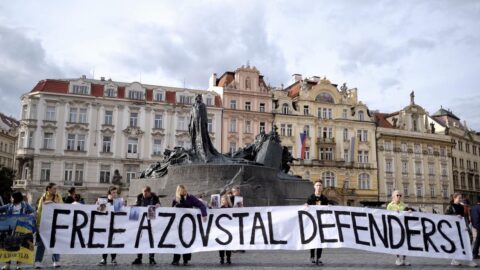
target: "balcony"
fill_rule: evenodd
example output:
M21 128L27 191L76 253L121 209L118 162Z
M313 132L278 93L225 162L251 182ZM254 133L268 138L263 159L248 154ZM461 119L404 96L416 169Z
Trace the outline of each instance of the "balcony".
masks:
M335 144L335 138L333 137L331 138L317 138L317 142L315 143L320 144Z
M137 153L127 153L126 156L127 159L137 159L139 158L139 154Z
M33 156L34 154L34 148L18 148L17 151L17 156L24 156L22 157L29 156Z
M14 189L23 188L25 189L27 185L27 180L21 179L17 180L14 180L13 185L13 187Z
M64 186L83 186L83 181L69 181L65 180L64 182Z

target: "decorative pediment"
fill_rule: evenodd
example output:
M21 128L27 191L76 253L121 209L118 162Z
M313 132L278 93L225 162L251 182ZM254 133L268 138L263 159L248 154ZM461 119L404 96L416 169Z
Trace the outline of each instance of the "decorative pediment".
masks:
M115 133L114 126L103 126L101 130L100 130L102 134L109 135L113 135Z
M228 140L238 140L238 134L234 133L230 133L227 137Z
M90 130L87 128L88 124L76 123L67 123L65 130L70 131L78 131L87 132Z
M153 129L151 133L151 135L157 137L161 137L165 136L165 134L164 129Z
M128 136L132 136L136 137L140 136L144 134L144 130L143 132L139 127L127 127L127 128L123 130L123 133Z
M190 137L189 133L187 132L189 131L177 130L175 136L178 137Z
M45 120L43 126L42 124L42 129L45 130L53 130L57 129L56 122L45 122Z

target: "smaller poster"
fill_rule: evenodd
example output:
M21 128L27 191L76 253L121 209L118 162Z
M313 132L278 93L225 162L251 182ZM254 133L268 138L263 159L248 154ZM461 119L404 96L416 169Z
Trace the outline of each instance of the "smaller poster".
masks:
M107 198L101 198L103 197L99 198L98 198L96 203L97 205L97 211L102 212L106 212L107 208L108 200Z
M212 209L216 209L221 207L220 204L220 194L212 194L211 196L210 205Z
M147 207L149 208L148 209L147 214L148 212L147 219L150 220L155 220L156 218L156 206L152 205Z
M234 196L234 203L233 207L243 207L243 197L241 196Z
M138 221L139 219L140 212L140 208L136 207L131 207L130 209L129 220L134 221Z
M113 200L114 212L118 212L121 211L122 208L124 204L124 202L123 198L117 198Z

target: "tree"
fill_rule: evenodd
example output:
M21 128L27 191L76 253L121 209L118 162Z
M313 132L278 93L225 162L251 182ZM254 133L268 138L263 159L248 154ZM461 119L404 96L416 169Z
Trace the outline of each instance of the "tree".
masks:
M12 169L7 167L1 166L0 167L0 188L1 192L0 196L2 196L3 200L5 203L10 201L9 195L10 195L12 191L13 181L15 177L15 171Z

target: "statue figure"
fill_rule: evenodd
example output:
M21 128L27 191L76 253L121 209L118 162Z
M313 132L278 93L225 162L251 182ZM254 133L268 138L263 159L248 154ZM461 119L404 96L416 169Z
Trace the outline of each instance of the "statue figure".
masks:
M296 160L289 151L288 148L289 147L283 146L282 155L282 165L281 169L283 171L281 172L288 173L290 169L290 167L289 163L294 162L292 161Z
M114 172L114 174L112 178L112 184L118 185L122 185L121 181L122 177L120 174L118 169L117 168Z
M191 139L191 144L193 152L197 159L206 163L212 161L216 157L220 157L221 155L215 148L212 143L209 136L208 131L208 120L206 107L202 100L202 95L198 94L195 99L195 102L192 107L190 115L190 121L188 127L189 132Z
M413 105L415 104L414 100L415 96L413 89L412 92L410 94L410 104Z

